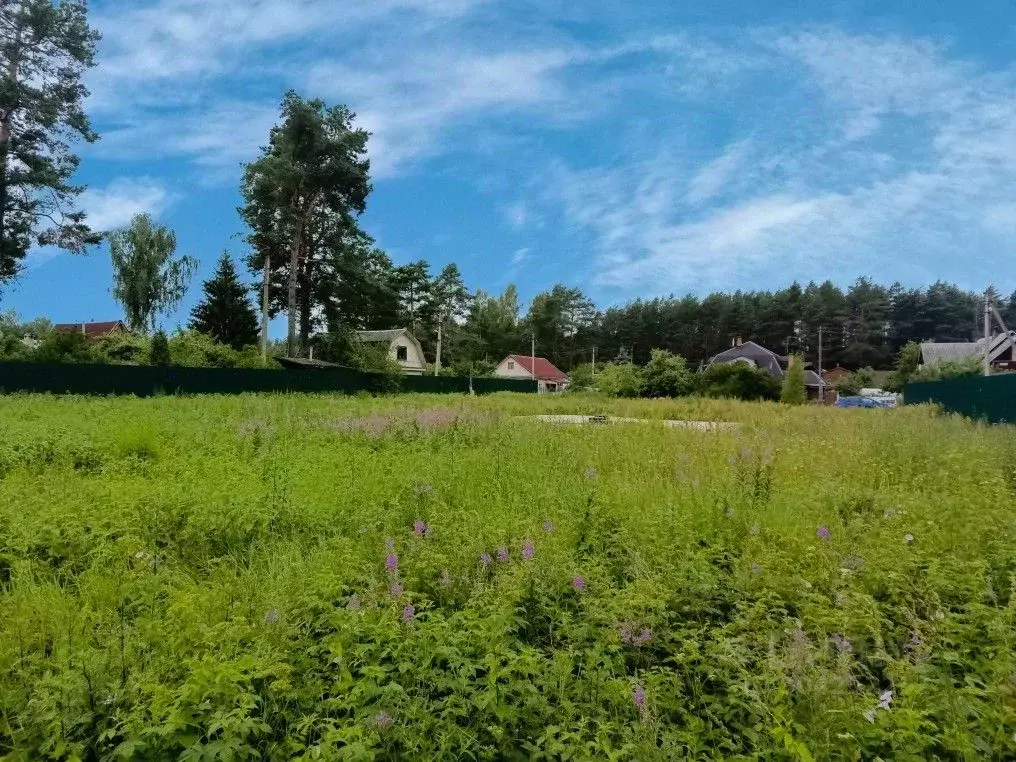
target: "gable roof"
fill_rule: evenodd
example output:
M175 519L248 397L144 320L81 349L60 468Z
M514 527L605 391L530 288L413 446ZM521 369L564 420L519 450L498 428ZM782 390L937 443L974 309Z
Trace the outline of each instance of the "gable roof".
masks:
M127 331L127 326L120 320L114 321L106 321L82 323L57 324L52 327L55 332L66 333L83 333L88 339L94 339L107 336L119 330L123 331Z
M806 369L804 374L805 376L805 387L815 387L828 386L827 382L820 378L818 374L814 370Z
M757 366L767 371L772 375L778 378L782 378L784 374L783 364L786 362L786 358L752 341L747 341L739 345L715 355L709 362L709 366L715 363L722 364L744 359L751 360Z
M921 351L923 364L932 365L942 362L962 360L972 358L983 358L984 354L985 338L974 342L957 342L945 343L927 342L921 344ZM989 348L989 357L991 361L995 361L1016 343L1016 331L1011 331L1007 333L1001 333L992 338Z
M362 342L368 343L379 342L389 342L401 335L409 333L406 328L398 328L397 329L377 330L360 330L355 332L358 339Z
M568 376L551 363L550 361L542 357L535 357L535 363L536 373L533 372L533 357L524 355L510 355L505 359L516 362L520 367L538 380L543 381L561 382L568 381Z

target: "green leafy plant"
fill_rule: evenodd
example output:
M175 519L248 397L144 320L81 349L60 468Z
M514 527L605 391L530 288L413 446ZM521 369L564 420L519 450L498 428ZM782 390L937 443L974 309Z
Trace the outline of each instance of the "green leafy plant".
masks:
M776 400L780 398L781 387L779 381L766 371L740 362L711 365L700 373L696 379L699 392L706 397L733 399L747 401Z
M803 359L798 355L792 355L790 360L783 383L781 394L781 400L784 404L799 405L806 403L805 375Z
M633 398L641 396L645 387L645 382L641 368L632 364L607 364L598 374L596 378L596 385L597 389L608 396L617 397Z
M694 378L684 359L664 350L652 349L650 362L642 370L643 385L642 394L649 397L676 397L688 395L693 391L695 383Z

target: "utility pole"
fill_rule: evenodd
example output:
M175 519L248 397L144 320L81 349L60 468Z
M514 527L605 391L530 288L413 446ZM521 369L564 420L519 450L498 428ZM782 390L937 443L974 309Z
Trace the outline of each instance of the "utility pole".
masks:
M596 367L596 349L595 345L592 349L592 375L595 379Z
M436 357L434 375L438 376L440 372L441 364L442 340L442 321L439 321L437 337Z
M984 345L983 368L983 376L991 376L991 325L992 305L990 299L990 294L986 290L984 301Z
M539 381L536 370L535 361L536 356L535 353L535 331L531 335L531 366L532 374L536 384L536 390L538 394L540 390Z
M266 251L264 267L264 275L262 299L262 314L261 337L262 360L263 364L267 364L268 348L268 334L269 290L270 268L270 256Z
M818 331L818 372L820 384L819 387L819 398L823 403L825 399L825 384L823 376L823 371L822 367L823 363L823 328L820 324Z

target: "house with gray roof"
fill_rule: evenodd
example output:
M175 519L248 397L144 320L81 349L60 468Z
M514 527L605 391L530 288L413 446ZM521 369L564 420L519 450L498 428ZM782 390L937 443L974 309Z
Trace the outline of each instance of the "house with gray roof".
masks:
M422 348L418 340L405 328L384 330L366 330L356 331L356 336L359 341L364 343L379 344L387 346L390 357L401 365L405 374L410 375L423 375L426 370L426 359Z
M752 341L743 341L738 340L733 347L714 356L709 362L707 367L716 364L745 363L753 367L760 368L768 372L781 383L785 377L789 358L778 354ZM818 399L820 395L820 390L827 385L814 370L805 368L805 385L809 399Z
M921 360L923 365L930 366L945 362L959 362L972 359L983 360L985 353L985 338L972 342L950 342L946 343L928 342L921 344ZM994 336L991 340L988 351L989 362L997 370L1016 370L1016 331L1008 331Z

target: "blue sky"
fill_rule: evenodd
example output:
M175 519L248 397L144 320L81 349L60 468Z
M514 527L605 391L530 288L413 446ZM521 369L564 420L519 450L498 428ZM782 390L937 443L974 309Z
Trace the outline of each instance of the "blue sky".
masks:
M525 299L558 281L579 286L603 306L640 296L778 287L792 280L831 279L845 285L859 275L920 286L941 278L978 290L992 281L1007 293L1016 286L1016 70L1012 63L1016 14L1007 0L709 2L553 0L101 0L92 3L92 20L104 35L87 105L103 140L82 150L81 179L90 187L82 203L102 230L125 224L135 212L149 211L177 231L181 251L199 257L202 265L181 311L164 322L169 329L184 321L221 250L244 255L237 205L241 163L256 157L287 88L349 106L374 134L370 145L375 187L363 225L397 261L458 262L470 286L496 292L514 281ZM63 322L117 317L107 250L98 248L85 258L45 250L32 252L25 275L0 296L0 308Z

